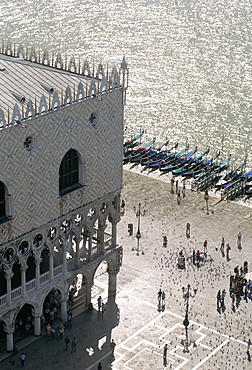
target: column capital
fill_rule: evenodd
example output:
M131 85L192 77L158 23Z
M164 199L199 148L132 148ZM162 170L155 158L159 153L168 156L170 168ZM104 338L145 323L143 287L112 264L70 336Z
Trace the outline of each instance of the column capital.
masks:
M117 275L119 272L119 268L118 268L114 270L110 269L107 269L108 274L111 275Z
M36 258L35 261L36 266L40 264L42 262L42 258Z
M4 275L7 280L11 280L14 275L15 274L11 272L13 271L9 271L9 270L5 272Z

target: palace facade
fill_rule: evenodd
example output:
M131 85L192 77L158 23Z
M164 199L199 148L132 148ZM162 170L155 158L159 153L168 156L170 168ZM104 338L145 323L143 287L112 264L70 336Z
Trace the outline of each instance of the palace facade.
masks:
M108 278L108 296L116 294L116 280L122 261L122 247L117 244L117 224L120 220L120 197L122 182L123 116L128 76L128 68L124 58L119 68L105 68L100 64L96 67L86 61L63 58L60 53L54 57L46 51L38 52L33 47L29 48L3 43L0 58L0 82L1 90L0 113L0 299L0 336L8 353L14 350L16 332L24 329L27 317L30 322L32 333L36 336L41 335L41 328L48 310L57 312L63 322L67 319L69 293L78 275L82 277L84 307L88 307L92 301L91 293L96 269L106 261Z

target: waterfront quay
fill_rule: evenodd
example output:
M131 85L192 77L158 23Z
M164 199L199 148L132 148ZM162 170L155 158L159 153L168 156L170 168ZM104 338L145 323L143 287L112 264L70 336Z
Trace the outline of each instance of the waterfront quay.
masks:
M77 352L65 351L64 340L51 340L43 334L38 340L32 337L20 342L19 353L24 352L27 356L25 369L79 369L88 370L97 369L98 363L102 363L102 369L122 370L127 369L137 370L142 369L156 370L165 369L252 369L247 352L247 341L252 338L251 330L252 300L242 297L238 306L232 307L229 292L229 282L236 266L243 267L244 262L248 262L248 272L252 267L251 239L252 208L232 202L222 202L212 208L218 199L210 195L208 212L203 194L192 192L187 188L178 205L176 193L171 193L171 182L124 170L122 198L125 202L125 208L122 212L121 221L118 226L118 244L124 246L123 264L119 273L116 297L104 298L106 309L103 315L97 309L97 297L106 291L106 274L101 274L95 280L95 285L92 291L93 310L83 312L79 309L77 300L71 308L73 313L73 326L65 331L71 340L74 335L77 339ZM189 298L187 335L186 339L185 318L187 307L182 287L187 288L189 283L193 297ZM227 292L222 309L217 308L216 293L224 288ZM0 369L10 369L10 355L1 356ZM204 258L198 264L193 262L193 249L201 251ZM160 289L166 293L165 303L159 306L157 293ZM116 342L114 357L106 339L107 335ZM178 256L181 251L185 259L185 268L178 268ZM242 234L241 249L237 244L237 237L239 230ZM224 256L220 251L222 236L225 240ZM228 242L231 247L228 261L226 257L226 246ZM190 237L186 236L186 225L190 222ZM133 227L133 233L129 236L128 227L131 223ZM164 344L168 345L166 357L164 362ZM14 355L18 367L22 367L17 355ZM167 236L167 246L163 246L163 236ZM203 243L207 239L207 249L203 255L204 250ZM139 202L141 213L139 220ZM195 297L193 289L197 289Z

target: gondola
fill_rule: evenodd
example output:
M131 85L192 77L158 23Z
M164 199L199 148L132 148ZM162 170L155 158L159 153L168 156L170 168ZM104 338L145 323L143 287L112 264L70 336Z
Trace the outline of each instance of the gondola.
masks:
M210 149L207 150L199 156L195 158L188 161L183 167L173 170L172 172L174 176L178 176L179 175L183 176L183 173L194 169L202 163L203 159L203 157L209 153Z
M186 155L179 158L172 164L170 164L161 168L160 167L161 174L159 175L162 175L171 171L179 168L184 166L192 157L197 151L198 149L198 147L196 147L190 152Z
M187 146L186 148L177 153L172 154L170 155L165 159L152 164L150 164L149 168L150 172L151 172L173 163L178 159L183 156L187 152L189 148Z

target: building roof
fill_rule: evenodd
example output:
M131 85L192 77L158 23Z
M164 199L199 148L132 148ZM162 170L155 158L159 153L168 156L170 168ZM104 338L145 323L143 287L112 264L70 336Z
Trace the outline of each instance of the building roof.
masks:
M22 58L15 58L0 54L0 107L4 112L6 118L7 120L8 110L12 115L13 106L17 103L20 108L22 107L22 101L27 103L30 98L33 102L35 99L39 102L43 94L47 97L50 92L57 91L59 95L69 86L72 90L76 89L81 80L85 88L85 86L90 77L79 75L69 71L60 70L58 69L21 59Z

